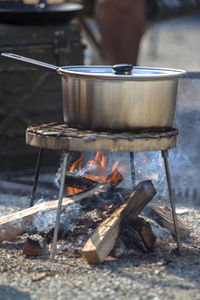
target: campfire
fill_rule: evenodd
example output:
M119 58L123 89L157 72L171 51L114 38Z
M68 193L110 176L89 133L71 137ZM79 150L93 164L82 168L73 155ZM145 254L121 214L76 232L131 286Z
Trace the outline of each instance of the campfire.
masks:
M119 160L116 161L112 167L110 174L106 177L106 173L108 173L108 169L106 166L107 157L106 156L103 152L97 152L93 160L89 160L84 168L83 167L83 152L80 156L72 165L69 171L69 174L66 175L66 181L70 185L74 185L75 187L68 187L68 194L71 195L78 193L84 190L83 186L82 189L77 188L78 185L81 185L81 180L83 185L86 184L86 189L90 188L98 183L102 183L111 182L113 186L117 186L123 179L123 177L120 172L125 170L126 166L121 166L119 172L117 168L119 163ZM72 178L75 174L74 183L74 184L72 182ZM79 179L80 177L80 179L79 183L75 184L75 182ZM88 181L84 180L86 179L90 179Z
M148 253L154 251L155 248L161 235L171 235L171 239L175 234L172 213L169 207L149 205L156 193L153 183L149 180L143 181L135 186L128 189L124 187L123 183L127 176L132 176L127 172L128 164L121 164L119 158L110 166L107 156L104 152L96 152L93 157L84 162L84 154L82 153L72 163L68 168L65 175L65 181L64 196L62 204L62 208L61 223L58 235L58 243L57 245L58 253L66 252L75 252L83 255L89 264L95 264L103 262L109 254L115 257L137 253ZM56 209L58 205L58 200L52 200L39 203L31 207L4 217L0 219L0 242L11 240L26 233L27 237L24 246L23 254L26 256L34 256L45 257L49 255L53 237ZM181 238L189 236L190 230L179 216L177 219L179 231ZM52 217L53 220L50 227L45 228L41 226L41 221ZM145 164L147 157L141 152L141 158ZM56 179L58 184L60 179L59 173Z

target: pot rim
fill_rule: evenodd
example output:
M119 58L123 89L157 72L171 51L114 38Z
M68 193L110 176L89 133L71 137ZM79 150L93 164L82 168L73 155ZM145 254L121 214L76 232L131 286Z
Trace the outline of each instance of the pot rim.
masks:
M69 75L75 77L86 77L89 79L98 79L105 80L103 79L118 80L140 81L153 80L158 80L175 79L179 78L187 72L185 70L169 68L146 67L133 67L132 75L124 75L114 74L112 71L112 66L107 66L95 65L91 66L85 65L73 65L71 66L64 66L58 68L57 73L61 75Z

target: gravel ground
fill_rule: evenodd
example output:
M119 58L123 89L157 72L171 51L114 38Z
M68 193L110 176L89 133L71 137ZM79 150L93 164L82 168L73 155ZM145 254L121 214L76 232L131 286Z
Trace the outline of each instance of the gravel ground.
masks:
M176 244L165 242L161 244L150 254L133 255L129 257L117 258L108 257L104 263L96 266L89 266L79 253L58 253L55 262L43 258L33 259L26 258L22 255L23 243L23 236L14 242L0 244L0 299L69 299L148 299L200 299L200 225L199 210L194 208L187 208L188 212L182 216L188 223L192 230L191 237L182 243L182 256L177 256L170 252ZM199 18L192 19L188 18L183 21L175 21L159 24L145 34L141 47L140 64L181 68L192 71L198 71L200 67L199 44L198 33L200 22ZM2 212L8 211L1 200Z
M71 253L58 251L55 261L53 262L48 258L26 258L22 253L25 236L19 237L15 242L5 242L0 245L0 270L1 274L0 283L0 299L104 299L102 298L114 299L200 299L200 213L198 209L188 208L182 216L190 227L192 232L189 238L182 242L182 256L177 256L173 251L176 245L174 242L163 240L158 243L154 252L146 254L140 253L135 254L128 257L115 258L110 256L101 264L94 266L89 266L78 250Z

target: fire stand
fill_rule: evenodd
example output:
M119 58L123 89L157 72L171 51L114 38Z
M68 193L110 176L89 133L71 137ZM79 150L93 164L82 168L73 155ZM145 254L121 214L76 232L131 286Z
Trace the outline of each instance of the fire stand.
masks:
M172 188L170 173L168 163L168 149L177 147L178 141L178 130L173 128L166 128L162 130L142 132L102 132L72 128L65 124L50 123L37 126L31 126L26 129L26 143L29 145L40 148L39 153L32 192L30 205L32 206L34 202L36 189L39 176L40 162L43 149L63 150L63 158L61 180L59 191L59 201L57 210L56 225L54 230L54 234L52 248L52 260L55 256L58 234L64 187L67 161L69 151L87 151L122 152L135 152L156 151L160 150L162 154L164 161L167 181L175 231L177 244L177 249L180 255L181 246L177 223L177 219L174 202Z

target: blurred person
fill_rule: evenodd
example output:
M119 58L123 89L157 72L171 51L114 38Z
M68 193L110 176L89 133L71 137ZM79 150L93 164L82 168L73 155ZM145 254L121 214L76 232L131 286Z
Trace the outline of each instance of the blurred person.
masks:
M129 63L136 66L139 50L140 42L146 27L146 15L145 0L127 0L123 1L119 0L96 0L94 11L94 16L100 32L101 36L101 41L103 50L106 57L111 64L123 63Z
M138 57L140 44L143 35L147 26L153 22L195 14L200 12L200 0L178 0L174 1L158 0L123 0L125 1L117 0L82 0L86 8L95 19L101 35L101 45L103 49L105 57L107 58L108 62L112 64L123 63L129 63L136 66Z

